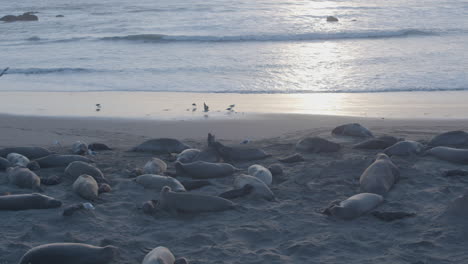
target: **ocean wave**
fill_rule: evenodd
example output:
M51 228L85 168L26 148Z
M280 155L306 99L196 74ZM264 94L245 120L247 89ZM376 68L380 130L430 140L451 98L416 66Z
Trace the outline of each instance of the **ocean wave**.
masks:
M94 69L78 68L37 68L15 69L13 68L8 71L8 74L13 74L34 75L50 74L65 73L87 73L96 72L98 71Z

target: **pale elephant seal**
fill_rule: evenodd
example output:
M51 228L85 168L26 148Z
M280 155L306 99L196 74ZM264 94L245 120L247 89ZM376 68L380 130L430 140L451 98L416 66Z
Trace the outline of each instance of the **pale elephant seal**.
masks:
M165 162L158 158L152 158L151 160L147 162L143 168L143 173L146 174L163 174L167 169L167 165Z
M266 168L260 165L256 164L252 165L248 168L248 174L257 178L264 182L267 185L271 185L273 180L272 173Z
M232 209L236 209L236 204L226 199L220 197L198 194L183 192L173 192L169 186L165 186L162 190L160 197L159 203L157 205L157 210L164 210L169 212L175 214L179 212L186 213L193 213L212 212L228 210Z
M264 150L256 148L237 147L233 147L225 146L219 142L215 141L215 137L209 133L208 138L208 146L212 148L226 161L246 161L263 159L272 156L264 151Z
M189 163L197 161L211 162L215 163L220 161L220 157L219 156L214 149L210 148L208 148L204 150L203 151L198 149L187 149L183 151L177 155L176 161L183 163Z
M338 204L332 206L326 210L326 212L336 217L347 220L351 220L369 212L375 208L383 201L383 197L380 195L372 193L361 193L356 195L352 196Z
M418 142L409 140L405 140L397 143L387 148L383 151L386 154L390 156L396 155L397 156L406 156L419 154L423 151L423 147L424 148L422 144Z
M5 170L10 167L12 166L10 162L7 159L0 157L0 170Z
M361 192L368 193L373 193L381 195L385 195L399 179L400 174L398 169L387 155L382 153L377 155L376 159L363 173L360 178L360 186Z
M302 151L311 153L332 152L336 152L340 150L341 146L338 144L322 138L318 137L309 137L301 140L296 144L296 148L298 151Z
M186 190L182 184L176 179L171 177L158 175L149 174L145 174L137 177L136 177L135 181L139 184L146 188L150 189L154 189L158 191L158 192L162 190L164 186L168 186L173 190L177 192L185 192Z
M89 175L82 175L77 178L77 179L73 184L73 191L83 198L91 201L95 200L98 198L98 194L99 188L97 183L93 177Z
M80 141L76 141L72 146L72 153L76 155L86 155L88 152L88 145L84 142Z
M5 157L10 153L17 153L25 156L29 159L32 160L48 156L49 155L53 154L53 152L41 147L9 147L11 148L6 148L0 149L0 155L1 157Z
M155 248L147 254L143 260L142 264L188 264L187 260L184 258L178 259L177 260L169 249L165 247L160 246Z
M230 164L226 163L212 163L200 161L189 163L184 163L176 162L175 165L177 175L187 175L193 178L197 179L201 179L218 178L227 176L231 175L236 172L241 171Z
M179 153L186 149L187 149L191 148L189 146L176 139L166 138L161 138L157 139L154 139L148 140L137 146L132 149L132 151L137 152L145 152L165 154L170 153Z
M391 136L380 136L382 137L372 138L368 139L364 141L353 146L353 148L358 149L384 149L389 147L397 143L399 139L395 137Z
M40 188L41 181L39 177L33 172L27 168L17 167L11 167L7 169L7 170L9 182L21 188L26 188L40 191L41 192L43 191L41 187Z
M463 164L468 164L468 149L459 149L448 147L434 147L426 152L426 154L433 156L439 159L454 163Z
M14 211L19 210L40 209L44 209L57 208L61 206L62 202L51 197L36 193L31 194L24 194L8 195L0 196L0 210L10 210Z
M76 243L53 243L51 244L47 244L35 247L26 252L19 262L19 264L93 264L105 264L114 259L117 249L118 248L112 246L98 247L86 244Z
M234 186L236 189L240 189L247 185L251 185L254 189L251 193L253 196L271 201L275 200L274 194L272 192L268 186L261 180L255 177L248 175L243 174L235 177L234 182Z
M30 162L30 160L26 157L20 154L16 153L11 153L7 155L7 159L13 167L14 166L18 166L26 168Z
M80 161L88 163L92 163L94 162L90 159L79 155L64 155L55 154L35 160L39 163L39 164L41 168L61 167L65 167L69 165L71 163L75 161Z
M429 145L434 147L441 146L450 147L461 148L468 147L468 134L464 131L451 131L449 132L443 133L434 137L434 138L430 140Z
M373 135L370 130L357 123L350 123L352 124L347 124L339 126L333 129L332 132L333 135L347 136L358 137L373 137Z
M71 163L65 168L65 174L69 176L73 181L75 180L80 176L84 174L92 176L96 181L96 182L100 184L103 183L108 183L107 179L104 176L100 169L88 163L80 161L75 161Z

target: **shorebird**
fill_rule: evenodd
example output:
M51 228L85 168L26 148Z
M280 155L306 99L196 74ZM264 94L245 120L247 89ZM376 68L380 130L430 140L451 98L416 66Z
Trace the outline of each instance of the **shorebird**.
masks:
M207 106L205 102L204 104L204 112L208 112L209 111L209 107L208 104Z

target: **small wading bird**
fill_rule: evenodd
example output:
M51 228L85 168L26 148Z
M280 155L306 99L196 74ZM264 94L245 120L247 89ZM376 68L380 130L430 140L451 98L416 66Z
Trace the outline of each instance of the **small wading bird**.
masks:
M204 112L208 112L209 111L209 107L208 104L207 106L205 102L204 104Z

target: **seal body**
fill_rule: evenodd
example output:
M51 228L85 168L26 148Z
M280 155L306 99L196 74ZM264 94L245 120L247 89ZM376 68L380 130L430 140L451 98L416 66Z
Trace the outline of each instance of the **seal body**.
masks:
M7 159L13 167L14 166L27 167L30 162L30 160L26 157L20 154L16 153L11 153L7 155Z
M168 248L160 246L155 248L146 255L142 262L142 264L174 264L175 260L175 258L171 251Z
M143 173L148 174L160 174L164 173L167 169L167 165L165 162L158 158L154 158L147 162L143 168Z
M241 175L236 176L234 180L234 185L236 189L240 189L246 187L244 186L249 185L253 186L253 189L251 193L253 196L271 201L275 200L274 194L272 192L268 186L261 180L257 178L250 175L241 174Z
M73 189L75 193L76 193L84 199L93 201L93 200L97 199L98 195L99 188L97 183L93 177L89 175L82 175L77 178L77 179L73 184Z
M368 193L373 193L383 195L387 193L398 180L400 175L398 168L394 165L390 158L386 154L378 154L376 159L363 173L360 178L360 184L361 192Z
M454 163L463 164L468 164L468 149L459 149L448 147L434 147L426 152L426 154L428 154L440 159L443 160Z
M69 176L74 180L75 180L80 176L84 174L92 176L96 181L98 183L108 183L107 179L104 176L100 169L88 163L80 161L75 161L71 163L65 168L65 174Z
M65 167L69 165L71 163L75 161L80 161L88 163L94 162L90 159L79 155L64 155L54 154L36 160L39 164L41 168L61 167Z
M212 145L216 150L219 155L226 161L238 161L257 160L266 158L272 156L261 149L256 148L234 147L225 146L219 142L213 142Z
M161 138L157 139L154 139L148 140L137 146L132 149L132 151L139 152L145 152L165 154L170 153L179 153L186 149L187 149L191 148L189 146L176 139L166 138Z
M41 190L40 185L41 180L40 179L35 173L30 170L26 168L18 167L12 167L7 170L8 174L8 178L10 183L15 185L21 188L27 188L32 189Z
M12 166L11 164L7 159L0 157L0 170L5 170Z
M434 137L429 143L430 146L435 146L433 147L442 146L460 148L467 147L468 145L468 134L464 131L451 131L449 132L443 133Z
M397 143L398 141L399 140L395 137L391 136L380 136L382 137L375 138L371 138L364 141L353 146L353 148L360 149L384 149L389 147Z
M302 151L311 153L330 152L337 152L342 147L338 144L330 141L319 137L309 137L301 140L296 144L296 148L298 151Z
M8 195L0 196L0 210L10 210L14 211L19 210L40 209L44 209L57 208L63 204L60 201L48 196L36 193L31 194L24 194Z
M0 149L0 155L1 157L5 157L10 153L17 153L22 155L25 156L31 160L41 158L53 154L52 152L44 148L40 147L9 147L11 148L6 148Z
M178 154L177 157L176 161L183 163L189 163L197 161L211 162L215 163L220 161L220 157L219 156L214 149L210 148L208 148L204 150L203 151L198 149L187 149Z
M175 165L177 174L185 174L193 178L198 179L203 179L216 178L228 176L240 170L230 164L226 163L213 163L201 161L195 161L197 162L187 163L176 162Z
M423 150L423 146L421 143L414 141L408 140L404 140L406 141L401 141L385 149L383 152L388 155L391 156L395 155L400 156L406 156L420 154Z
M92 150L93 151L100 151L113 150L105 144L101 143L92 143L88 145L88 149Z
M266 168L260 165L256 164L255 165L251 165L248 169L248 174L257 178L264 182L267 185L271 185L273 180L272 173Z
M362 193L352 196L336 205L333 205L330 209L329 207L329 212L334 216L342 219L349 220L354 219L366 213L367 213L375 208L383 201L383 197L381 195L370 193Z
M339 126L332 130L332 134L337 135L345 136L360 137L373 137L373 135L370 130L357 123L350 123L352 124L347 124Z
M114 257L116 248L112 246L100 247L78 243L53 243L51 244L47 244L35 247L26 252L24 256L20 260L19 264L96 264L105 264L110 262Z
M85 143L81 141L76 141L72 146L72 153L78 155L86 155L88 152L88 145Z
M173 190L177 192L185 192L186 190L182 184L176 179L171 177L151 174L145 174L137 177L136 177L135 181L146 188L153 189L160 191L162 190L164 186L168 186Z

